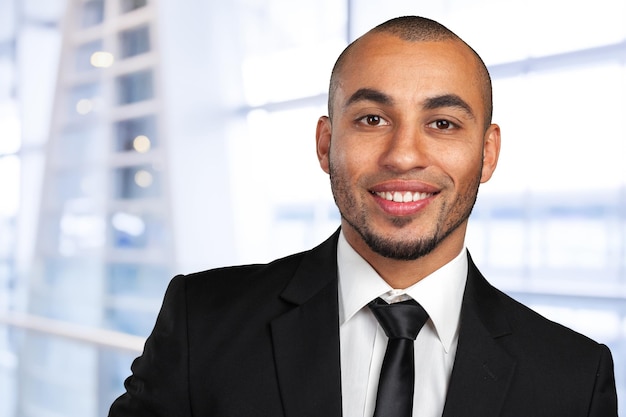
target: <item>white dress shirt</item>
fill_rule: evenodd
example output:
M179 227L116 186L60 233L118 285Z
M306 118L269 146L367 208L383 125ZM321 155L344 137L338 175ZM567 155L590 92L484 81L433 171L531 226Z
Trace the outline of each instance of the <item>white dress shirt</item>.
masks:
M401 301L408 295L420 303L429 315L429 319L420 332L415 342L415 386L413 416L428 417L441 417L457 347L460 310L467 276L468 263L465 248L452 261L405 290L393 290L349 244L341 232L338 245L339 307L342 398L344 417L372 417L374 410L379 376L387 342L386 335L367 306L370 301L380 296L388 302Z

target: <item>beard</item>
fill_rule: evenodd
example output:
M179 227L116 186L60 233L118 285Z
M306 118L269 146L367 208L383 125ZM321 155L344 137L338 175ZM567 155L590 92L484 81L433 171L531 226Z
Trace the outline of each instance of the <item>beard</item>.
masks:
M395 236L384 236L372 229L372 224L367 220L370 216L365 202L359 205L355 196L355 191L350 189L347 177L330 162L330 178L332 193L342 219L356 231L371 250L384 257L396 260L416 260L429 254L445 239L469 218L476 200L479 186L482 167L479 167L477 175L466 188L451 202L444 201L436 217L425 221L434 222L434 230L427 235L404 238ZM402 235L401 230L412 223L426 220L407 217L393 217L388 220Z

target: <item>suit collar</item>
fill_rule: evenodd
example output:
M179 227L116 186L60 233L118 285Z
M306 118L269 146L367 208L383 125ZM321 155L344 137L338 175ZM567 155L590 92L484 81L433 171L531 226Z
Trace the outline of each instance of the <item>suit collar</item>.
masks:
M507 316L503 314L504 309L501 303L500 292L487 282L474 263L468 252L468 278L464 298L464 309L470 311L474 311L478 318L484 326L486 331L494 338L505 336L511 334L512 330Z
M293 278L283 291L280 297L287 301L299 305L305 303L317 294L330 283L337 283L336 249L340 230L338 229L333 235L320 245L309 251L304 254L302 261Z
M281 296L286 301L293 304L293 309L272 321L271 326L277 374L286 417L341 416L341 393L336 253L338 231L326 241L304 255L299 268ZM497 290L490 285L480 273L468 253L468 277L462 305L458 347L445 405L443 417L495 417L499 415L515 370L515 362L498 343L498 339L511 334L511 328L501 306Z
M324 243L304 255L301 263L289 285L285 289L280 297L293 304L293 308L286 313L272 321L271 328L277 374L286 417L313 417L322 416L337 417L341 416L341 391L336 253L337 232Z
M416 300L427 312L444 350L448 353L453 345L455 348L458 337L458 326L462 301L468 273L468 258L466 250L462 249L456 257L420 281L401 291ZM392 288L365 259L353 249L342 234L340 234L337 249L337 256L339 276L339 321L341 326L358 312L372 300L382 295L383 299Z
M494 417L499 415L517 364L500 345L497 339L511 335L511 329L496 289L486 282L469 256L468 275L461 313L458 347L447 396L443 417L449 417L461 415L468 417Z

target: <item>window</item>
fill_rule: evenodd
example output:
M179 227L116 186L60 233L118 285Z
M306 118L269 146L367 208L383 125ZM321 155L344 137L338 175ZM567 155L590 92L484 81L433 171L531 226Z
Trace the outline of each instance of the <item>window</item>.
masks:
M104 0L84 0L79 17L80 26L84 28L94 26L99 24L103 22L104 18Z
M120 9L122 13L126 13L146 6L147 4L147 0L121 0L120 3Z
M391 16L419 14L439 19L475 47L493 72L495 119L503 128L503 150L494 178L481 189L468 231L467 247L488 279L506 292L548 316L611 346L621 398L626 391L626 198L626 128L621 121L626 113L626 66L621 58L626 50L626 2L615 0L571 3L565 0L453 0L425 2L385 0L384 7L368 0L297 2L290 0L194 0L184 5L156 0L63 0L73 20L64 29L54 119L31 116L44 96L34 74L48 51L22 26L0 42L0 179L28 178L19 190L11 180L0 181L0 310L23 302L30 313L148 336L171 274L234 263L262 262L315 245L330 234L340 222L327 177L319 168L314 149L315 121L326 112L326 92L331 66L348 41ZM105 414L112 399L119 394L134 356L25 334L16 335L0 325L0 373L8 378L10 405L0 404L0 412L38 408L45 414L88 417ZM35 272L26 285L17 274L16 249L33 240L36 245ZM44 135L32 134L33 126L51 126L48 151L38 142ZM40 220L38 235L20 215L41 210L26 220ZM44 153L48 161L45 173L31 167ZM20 60L14 58L16 33L20 34ZM44 177L41 200L33 178ZM39 20L28 15L17 24L30 25ZM15 97L31 94L30 100L14 104ZM25 112L20 126L18 114L10 106ZM22 14L38 7L24 6ZM189 257L191 246L201 248Z
M160 173L151 165L144 165L142 166L135 166L118 168L114 170L113 197L123 199L140 199L158 197L160 194Z
M117 79L118 104L129 104L151 99L153 96L153 79L151 70L147 70L120 76Z
M147 152L158 145L156 134L157 130L156 123L156 119L154 115L150 115L136 118L121 120L115 124L115 150L119 152L122 151L133 151L143 153Z
M120 54L120 58L127 58L142 54L150 51L150 41L149 26L143 26L141 27L135 28L123 31L119 34Z

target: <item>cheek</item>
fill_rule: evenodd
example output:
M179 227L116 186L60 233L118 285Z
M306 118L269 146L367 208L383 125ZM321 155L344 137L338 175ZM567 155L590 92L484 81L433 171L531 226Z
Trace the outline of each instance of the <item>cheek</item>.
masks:
M330 150L330 163L334 169L351 175L355 175L359 172L364 171L370 166L375 158L375 152L371 149L364 149L351 141L335 141Z
M474 149L463 148L456 151L452 151L449 149L440 153L440 163L450 177L457 183L474 182L482 176L482 153Z

